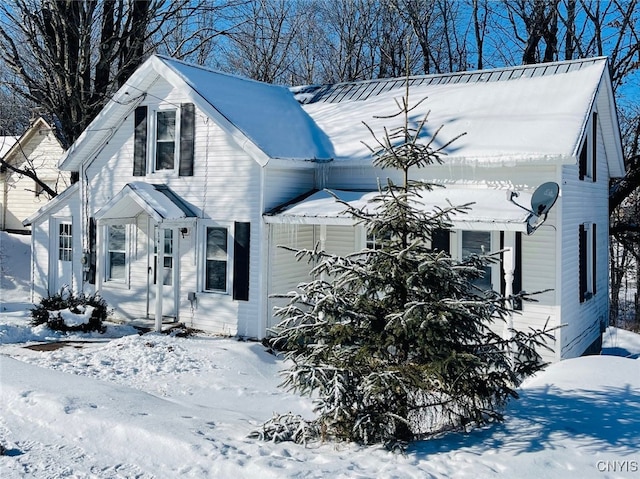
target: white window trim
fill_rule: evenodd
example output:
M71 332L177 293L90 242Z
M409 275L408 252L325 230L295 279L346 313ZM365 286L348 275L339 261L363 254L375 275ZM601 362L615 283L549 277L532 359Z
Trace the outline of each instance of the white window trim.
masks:
M128 287L130 282L130 269L132 252L131 243L132 245L131 224L121 223L109 222L104 224L101 230L102 236L104 238L103 245L103 251L101 255L104 267L102 276L104 284L115 285L120 285ZM124 248L125 252L125 270L124 279L114 279L109 277L109 247L108 243L109 239L108 228L111 226L120 226L124 226L125 232L125 244Z
M148 137L147 173L159 177L172 177L178 175L180 158L179 156L180 150L180 140L181 136L180 127L180 122L181 108L175 105L161 105L156 108L149 108L148 121L148 128L147 135ZM168 111L175 111L175 124L174 161L174 165L173 169L168 169L156 170L157 131L157 113Z
M199 258L197 267L198 283L198 291L204 294L220 295L231 296L233 289L233 265L234 253L233 222L225 221L204 220L199 222L198 245ZM206 273L206 238L207 228L211 227L227 229L227 267L226 290L222 291L205 289L206 281L205 277Z

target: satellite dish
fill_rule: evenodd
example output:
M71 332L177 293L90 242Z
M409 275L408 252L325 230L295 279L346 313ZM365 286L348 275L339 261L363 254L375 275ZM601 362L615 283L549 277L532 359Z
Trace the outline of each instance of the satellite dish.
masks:
M532 213L538 216L546 215L555 203L559 194L559 185L554 182L548 182L539 186L532 195L531 203Z
M526 220L527 226L527 234L530 235L545 221L548 213L555 203L559 194L559 185L554 182L548 182L539 186L533 193L531 201L531 210L515 202L513 198L518 196L518 192L509 192L508 199L517 206L530 213Z

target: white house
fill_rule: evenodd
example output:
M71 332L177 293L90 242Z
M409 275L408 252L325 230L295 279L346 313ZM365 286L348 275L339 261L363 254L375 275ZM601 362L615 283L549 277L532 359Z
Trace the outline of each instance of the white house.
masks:
M58 168L58 163L64 151L51 125L43 117L38 117L29 127L24 134L12 142L9 140L10 147L3 153L3 160L10 165L20 169L28 169L36 172L40 180L56 191L62 191L70 185L70 172L61 172ZM23 221L36 212L51 199L44 189L31 178L3 166L0 172L0 229L20 233L29 233L29 228L23 225Z
M286 292L308 278L309 265L296 262L282 244L303 248L319 243L328 251L346 253L362 249L370 239L322 189L334 190L343 200L363 205L390 172L373 169L365 142L373 140L367 126L378 133L396 120L379 117L396 110L395 99L404 96L405 79L374 80L291 90L219 73L155 55L139 68L62 158L61 169L79 173L80 181L28 220L33 228L33 300L67 285L78 291L99 291L120 317L130 319L176 320L198 329L262 339L273 324L271 293ZM525 303L513 320L516 327L565 324L557 333L547 360L575 357L599 346L601 328L608 320L608 179L624 174L619 132L606 57L474 72L411 77L410 100L427 99L411 112L417 122L430 110L425 137L442 125L441 141L467 133L448 148L443 164L418 171L420 178L447 186L429 198L426 205L476 203L469 214L453 218L454 229L438 238L439 246L456 258L477 250L507 248L504 262L487 270L485 287L500 290L550 291L539 295L537 303ZM534 218L528 210L532 194L541 184L552 185L559 197L547 215Z

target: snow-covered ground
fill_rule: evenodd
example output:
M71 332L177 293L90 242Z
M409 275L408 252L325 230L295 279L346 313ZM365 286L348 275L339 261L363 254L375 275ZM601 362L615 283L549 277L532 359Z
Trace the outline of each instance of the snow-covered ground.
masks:
M381 448L332 443L303 445L265 443L247 438L250 432L278 411L312 415L310 401L279 390L278 372L284 365L257 343L205 336L182 338L156 334L139 335L130 327L110 323L106 335L62 335L28 325L28 239L0 233L0 248L3 252L0 316L0 444L8 450L0 459L0 478L249 478L560 478L640 478L640 361L640 336L614 328L606 332L604 355L568 360L552 366L523 385L520 399L509 404L504 422L466 434L450 434L434 440L414 443L405 454L391 453ZM61 340L76 341L54 351L39 351L26 348L39 342Z

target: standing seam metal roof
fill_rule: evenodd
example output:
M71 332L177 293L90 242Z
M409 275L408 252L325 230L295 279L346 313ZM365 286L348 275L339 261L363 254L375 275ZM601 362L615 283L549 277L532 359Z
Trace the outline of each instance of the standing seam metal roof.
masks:
M579 70L585 66L592 65L605 59L605 57L592 58L531 65L525 65L487 70L416 76L409 76L409 86L507 81L521 78L545 76ZM296 97L301 104L320 103L337 103L345 101L362 101L390 90L405 87L406 78L388 78L380 79L298 87L294 89Z

